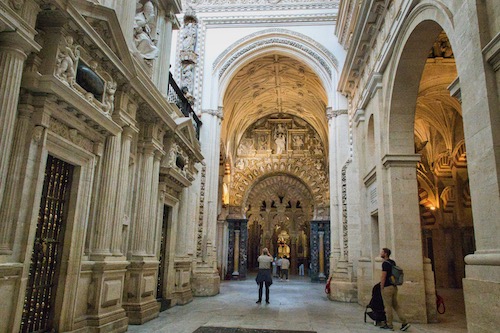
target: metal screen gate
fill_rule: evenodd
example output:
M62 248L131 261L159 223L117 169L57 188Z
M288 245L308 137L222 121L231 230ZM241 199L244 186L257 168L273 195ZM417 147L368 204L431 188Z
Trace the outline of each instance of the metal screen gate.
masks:
M20 332L46 332L54 330L53 323L55 296L60 266L60 261L64 239L64 228L67 215L69 195L73 170L73 166L61 160L49 155L47 161L35 239L33 249L21 323Z
M160 304L160 312L166 310L168 307L168 303L164 298L164 294L163 290L164 284L165 257L165 251L166 251L165 247L167 239L166 240L167 234L167 226L170 207L164 204L163 218L161 236L161 243L160 248L159 263L157 283L157 300Z

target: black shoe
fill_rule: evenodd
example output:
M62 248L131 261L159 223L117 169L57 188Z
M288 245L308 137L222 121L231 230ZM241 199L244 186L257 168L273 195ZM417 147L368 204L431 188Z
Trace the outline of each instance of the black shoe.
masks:
M411 325L408 323L404 324L402 324L402 326L400 330L402 331L406 331Z
M393 327L387 325L387 324L385 325L380 327L380 329L390 330L393 331Z
M257 304L260 304L261 302L261 300L256 301Z
M266 304L270 304L270 301L268 300L266 300Z

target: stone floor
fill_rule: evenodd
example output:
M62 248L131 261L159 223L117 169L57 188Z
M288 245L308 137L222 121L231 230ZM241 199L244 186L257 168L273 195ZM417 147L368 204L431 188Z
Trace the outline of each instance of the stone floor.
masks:
M182 306L176 306L161 313L158 318L139 326L129 326L129 332L143 333L148 332L183 333L192 333L202 326L244 328L292 331L314 331L318 333L365 332L383 332L371 323L363 323L364 307L358 304L334 302L328 300L324 291L324 284L312 283L306 278L292 277L289 282L276 281L271 287L270 305L254 303L257 299L257 287L252 277L244 281L225 281L221 283L221 291L219 295L212 297L197 297L189 304ZM439 323L433 324L413 324L408 331L430 333L440 332L455 333L467 333L464 307L461 295L462 290L440 290L439 293L444 297L446 306L446 313L439 316Z

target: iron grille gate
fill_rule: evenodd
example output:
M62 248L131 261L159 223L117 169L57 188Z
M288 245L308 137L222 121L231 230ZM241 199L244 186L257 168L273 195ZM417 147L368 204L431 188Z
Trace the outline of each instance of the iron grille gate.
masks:
M49 155L45 171L44 182L36 232L32 255L22 318L20 332L43 332L54 331L53 322L55 295L64 239L64 226L67 215L68 201L73 170L73 166L61 160Z
M157 299L160 304L160 311L165 311L168 307L164 298L163 288L164 284L165 257L165 251L167 232L167 225L170 207L164 204L163 219L162 224L161 239L159 259L158 275L157 280Z

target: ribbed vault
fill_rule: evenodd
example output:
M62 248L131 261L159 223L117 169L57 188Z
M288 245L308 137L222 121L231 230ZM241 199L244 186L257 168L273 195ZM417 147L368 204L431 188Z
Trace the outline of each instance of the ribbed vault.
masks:
M226 143L227 152L230 156L235 156L236 149L241 138L246 129L255 121L271 114L287 114L297 116L305 120L314 127L319 134L324 146L327 147L327 122L326 115L327 95L319 78L309 67L297 60L290 57L278 54L264 56L247 64L238 71L229 84L224 96L224 120L222 126L221 140Z

